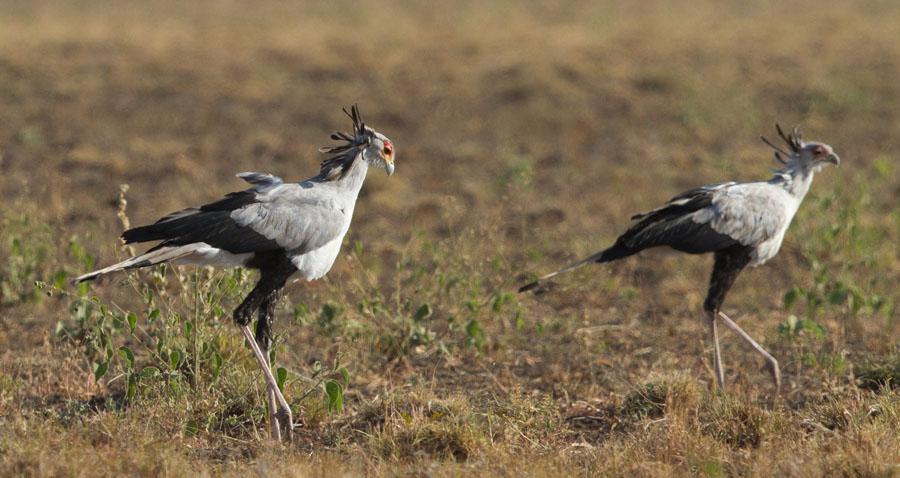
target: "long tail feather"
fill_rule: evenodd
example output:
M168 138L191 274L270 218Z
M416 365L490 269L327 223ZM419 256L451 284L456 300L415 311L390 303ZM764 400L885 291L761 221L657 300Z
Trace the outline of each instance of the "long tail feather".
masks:
M532 290L538 287L541 282L556 276L560 274L568 272L591 263L600 263L609 262L635 253L625 246L617 243L609 248L594 254L567 266L561 269L543 276L538 279L519 288L518 291L520 293Z
M585 265L596 261L603 252L599 252L586 258L576 262L556 271L545 275L534 281L523 286L518 289L519 294L536 288L541 282L563 273L571 271Z
M196 251L200 245L196 244L189 244L187 245L172 247L164 247L133 257L112 265L80 276L74 279L73 283L78 283L93 280L100 276L119 271L150 266L182 258Z

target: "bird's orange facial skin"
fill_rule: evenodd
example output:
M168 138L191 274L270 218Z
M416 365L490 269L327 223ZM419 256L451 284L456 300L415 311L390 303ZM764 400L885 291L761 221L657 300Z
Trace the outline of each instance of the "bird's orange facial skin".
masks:
M391 141L390 140L386 140L385 139L384 144L383 152L386 157L390 157L393 155L394 147Z

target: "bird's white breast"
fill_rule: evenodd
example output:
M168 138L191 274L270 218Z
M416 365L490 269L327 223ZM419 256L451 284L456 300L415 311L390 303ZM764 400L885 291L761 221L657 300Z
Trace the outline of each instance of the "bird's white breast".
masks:
M761 265L773 258L779 251L786 233L800 205L800 200L781 188L772 188L775 193L781 196L781 200L778 202L783 208L783 214L784 220L773 236L764 241L759 244L753 253L750 265L754 267Z
M352 201L345 208L345 220L340 233L337 237L323 246L303 254L293 255L290 259L302 277L308 281L319 279L328 273L332 267L339 253L344 238L349 229L355 204L355 196Z

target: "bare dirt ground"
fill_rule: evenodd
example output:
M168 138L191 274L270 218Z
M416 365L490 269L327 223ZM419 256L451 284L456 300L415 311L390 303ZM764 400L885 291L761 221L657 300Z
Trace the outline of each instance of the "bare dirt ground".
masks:
M239 475L528 476L595 475L896 476L900 473L900 293L900 175L896 161L900 143L900 5L876 2L511 2L424 4L405 2L0 2L0 438L0 476ZM313 175L331 130L348 128L340 108L358 102L366 121L393 139L398 151L395 176L372 172L363 190L343 254L325 281L291 284L279 308L277 360L296 416L305 422L292 443L274 447L266 438L264 387L229 313L253 281L240 271L160 270L121 276L76 289L65 279L128 253L116 241L126 219L135 225L244 187L234 173L264 170L295 181ZM606 246L629 224L629 217L700 183L767 178L774 161L758 135L773 135L776 120L834 146L844 162L818 176L776 260L741 275L725 309L781 361L786 386L778 399L758 357L731 334L723 337L728 396L716 393L701 306L712 259L658 251L562 277L548 294L520 296L513 291L526 280ZM120 184L129 184L121 215Z

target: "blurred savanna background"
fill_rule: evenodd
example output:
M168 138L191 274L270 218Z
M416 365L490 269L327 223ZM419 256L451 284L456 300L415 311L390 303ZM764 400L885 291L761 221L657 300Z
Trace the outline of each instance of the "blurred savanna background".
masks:
M900 3L820 1L255 2L75 1L0 2L0 433L0 475L370 475L461 476L487 471L502 476L614 475L893 476L900 474L900 253L900 172ZM279 378L303 425L292 443L275 446L266 437L264 383L229 314L255 279L249 272L178 268L137 272L74 288L68 278L131 253L116 239L127 223L138 224L244 187L234 173L259 170L297 181L315 174L330 132L350 127L340 108L358 103L365 120L397 145L397 173L391 178L373 169L361 195L343 253L324 281L291 284L278 309L276 359ZM607 245L629 225L629 217L696 185L727 180L767 179L775 162L759 135L773 136L776 121L834 146L843 163L818 175L776 259L741 275L724 308L780 360L786 386L778 399L758 356L730 333L722 335L729 394L716 393L702 307L712 259L653 249L628 260L559 277L553 290L537 296L513 293L523 282Z

